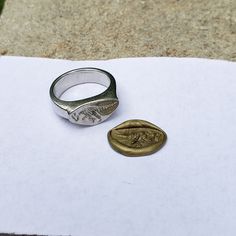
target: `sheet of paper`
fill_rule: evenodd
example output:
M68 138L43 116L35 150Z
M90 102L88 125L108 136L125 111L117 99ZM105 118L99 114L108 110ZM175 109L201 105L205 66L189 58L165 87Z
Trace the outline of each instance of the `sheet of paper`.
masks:
M150 236L155 235L170 236L217 235L232 236L236 235L236 81L236 63L223 61L200 59L154 58L136 58L101 61L76 61L12 57L0 57L0 105L1 109L0 122L0 232L6 232L90 236ZM49 94L49 88L53 80L62 73L80 67L97 67L109 71L116 78L118 96L120 100L120 106L110 119L99 125L86 128L74 125L56 115L52 109ZM126 120L135 118L144 119L157 125L167 132L168 138L166 145L158 152L150 156L138 158L127 158L113 151L107 141L107 131Z

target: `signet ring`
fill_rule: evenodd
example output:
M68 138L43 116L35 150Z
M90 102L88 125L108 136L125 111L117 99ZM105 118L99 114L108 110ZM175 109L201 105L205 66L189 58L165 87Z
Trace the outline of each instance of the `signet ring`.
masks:
M81 125L96 125L104 121L115 111L119 104L119 101L116 92L116 82L113 76L108 72L102 69L86 67L87 68L81 68L69 71L61 75L55 79L51 86L49 91L55 112L60 116L65 118L69 120L70 122ZM102 85L106 87L105 91L95 96L78 100L70 101L62 100L61 97L63 93L72 87L80 84L84 84L86 83L94 83Z

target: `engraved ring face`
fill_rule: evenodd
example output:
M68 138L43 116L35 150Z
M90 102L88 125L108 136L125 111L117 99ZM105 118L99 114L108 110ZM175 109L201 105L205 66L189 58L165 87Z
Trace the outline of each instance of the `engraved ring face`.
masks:
M52 84L50 88L50 96L57 114L67 119L71 122L76 124L85 125L95 125L100 123L104 121L115 111L118 106L119 102L116 93L116 83L114 78L111 74L106 71L96 68L82 68L74 70L65 73L57 78ZM108 88L104 92L98 95L80 100L70 101L66 101L59 99L65 91L74 86L79 84L83 84L85 83L95 83L103 85Z
M69 116L69 120L73 123L84 125L91 125L98 124L104 121L105 120L114 112L118 105L118 101L115 99L106 99L108 100L104 100L92 102L85 104L81 106L70 114Z

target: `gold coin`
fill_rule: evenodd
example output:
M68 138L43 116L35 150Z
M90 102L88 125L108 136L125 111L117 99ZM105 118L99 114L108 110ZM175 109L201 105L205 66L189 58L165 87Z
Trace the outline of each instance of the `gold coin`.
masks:
M155 125L147 121L141 120L130 120L126 121L115 127L108 132L108 140L113 149L124 155L129 156L142 156L151 154L157 151L165 144L167 137L166 133L161 129Z

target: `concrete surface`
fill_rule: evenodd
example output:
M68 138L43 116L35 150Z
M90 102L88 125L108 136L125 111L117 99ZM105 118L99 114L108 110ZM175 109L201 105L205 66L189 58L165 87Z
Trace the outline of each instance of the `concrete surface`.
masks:
M100 59L122 57L145 56L181 56L217 58L236 60L236 0L134 0L39 0L6 0L5 6L2 13L0 23L0 55L7 55L35 56L42 57L76 59Z
M122 57L145 56L160 56L203 57L236 60L236 0L111 0L10 0L6 0L0 21L0 55L15 55L74 59L78 60L85 59L100 59Z

